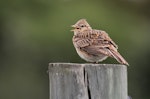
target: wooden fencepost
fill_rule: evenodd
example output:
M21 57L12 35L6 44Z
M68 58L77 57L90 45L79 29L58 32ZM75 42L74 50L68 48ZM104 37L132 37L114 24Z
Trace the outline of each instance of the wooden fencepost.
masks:
M49 74L49 99L127 99L127 68L125 65L113 64L85 64L67 63L49 63L49 68L48 66Z

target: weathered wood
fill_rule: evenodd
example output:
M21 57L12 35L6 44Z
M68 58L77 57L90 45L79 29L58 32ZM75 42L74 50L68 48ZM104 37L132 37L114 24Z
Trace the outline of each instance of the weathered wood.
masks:
M127 67L123 65L109 64L83 64L65 63L50 63L49 66L49 71L50 91L50 99L127 99Z

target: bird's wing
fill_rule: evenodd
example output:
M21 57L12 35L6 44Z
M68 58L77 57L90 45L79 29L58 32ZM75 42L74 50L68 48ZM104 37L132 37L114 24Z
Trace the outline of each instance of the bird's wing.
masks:
M74 46L76 46L78 48L82 48L90 46L92 42L91 43L90 39L86 38L82 38L74 36L73 38L73 42Z
M105 31L99 30L94 30L93 29L92 34L96 34L98 36L93 38L94 40L95 38L95 45L110 45L114 46L117 50L118 48L118 47L115 43L109 36Z
M127 61L123 58L117 50L118 47L117 46L108 35L105 31L95 30L94 29L91 33L91 31L83 32L85 33L77 36L74 36L73 39L74 47L75 45L77 49L78 48L84 51L89 54L94 56L98 56L102 54L107 56L115 58L119 63L128 65Z
M109 52L108 48L111 48L111 45L113 49L116 50L117 50L117 46L111 39L106 32L98 30L93 30L91 31L86 31L83 33L73 37L73 42L76 47L76 48L80 48L82 50L86 51L87 53L95 55L102 54L109 56L111 56L110 52Z
M102 54L107 56L112 57L111 53L110 53L108 48L103 46L101 47L102 46L98 46L90 45L92 46L87 46L80 49L83 50L88 53L94 56L98 56Z
M84 38L83 35L81 40L80 36L77 41L78 41L77 43L80 47L84 49L91 50L90 52L94 52L97 53L97 51L101 49L106 49L104 48L108 49L112 49L116 51L117 51L118 47L105 31L97 30L91 30L93 31L88 31L84 32Z
M117 46L108 35L105 31L104 31L97 30L92 33L95 34L96 34L94 38L94 35L92 39L91 37L92 40L91 43L92 41L91 45L83 47L82 50L86 51L86 52L91 54L93 55L97 55L101 54L111 57L115 58L119 63L129 65L127 61L123 58L117 50L118 47Z

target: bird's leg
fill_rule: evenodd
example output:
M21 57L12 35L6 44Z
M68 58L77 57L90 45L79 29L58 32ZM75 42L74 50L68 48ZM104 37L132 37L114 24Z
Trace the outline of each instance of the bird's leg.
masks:
M98 64L97 60L96 62L92 62L95 64Z

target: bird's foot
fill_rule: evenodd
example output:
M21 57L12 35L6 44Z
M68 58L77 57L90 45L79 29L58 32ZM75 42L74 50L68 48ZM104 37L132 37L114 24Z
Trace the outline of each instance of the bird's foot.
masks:
M98 64L98 62L93 62L93 64Z

